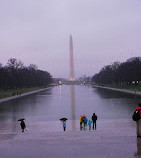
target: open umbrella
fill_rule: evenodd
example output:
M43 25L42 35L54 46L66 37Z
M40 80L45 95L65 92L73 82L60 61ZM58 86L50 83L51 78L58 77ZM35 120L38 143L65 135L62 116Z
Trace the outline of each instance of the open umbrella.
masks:
M64 121L69 120L66 118L62 118L59 120Z
M17 121L22 121L26 119L24 118L22 118Z

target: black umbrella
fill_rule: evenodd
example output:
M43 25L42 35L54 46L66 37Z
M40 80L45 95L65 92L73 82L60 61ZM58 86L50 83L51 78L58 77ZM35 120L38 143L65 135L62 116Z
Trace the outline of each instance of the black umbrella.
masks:
M64 121L69 120L66 118L62 118L59 120Z
M22 118L17 121L22 121L26 119L24 118Z

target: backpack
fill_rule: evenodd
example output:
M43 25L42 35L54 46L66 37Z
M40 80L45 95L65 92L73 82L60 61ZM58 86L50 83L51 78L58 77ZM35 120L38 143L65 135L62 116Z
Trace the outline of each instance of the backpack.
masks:
M132 117L133 121L137 121L140 120L140 110L135 110L135 112L134 112Z

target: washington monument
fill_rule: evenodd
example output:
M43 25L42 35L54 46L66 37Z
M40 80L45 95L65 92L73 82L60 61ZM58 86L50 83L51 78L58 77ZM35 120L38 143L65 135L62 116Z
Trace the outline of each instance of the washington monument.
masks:
M71 34L70 37L70 81L74 81L75 80L74 73L74 64L73 51L73 42Z

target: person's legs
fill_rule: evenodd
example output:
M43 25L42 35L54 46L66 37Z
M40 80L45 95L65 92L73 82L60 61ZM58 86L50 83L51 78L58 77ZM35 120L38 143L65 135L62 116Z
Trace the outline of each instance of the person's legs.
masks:
M80 122L80 128L82 128L82 122Z
M137 138L138 137L140 137L141 136L140 133L140 127L141 129L140 124L140 120L136 121L137 126L136 127Z
M141 120L140 120L136 121L137 126L136 124L136 129L137 137L141 137Z
M141 118L139 121L139 134L141 137Z
M93 131L94 129L94 121L93 123Z
M139 133L139 121L140 120L136 121L136 131L137 137L140 136Z
M96 121L95 123L95 131L96 129Z
M84 127L85 129L85 125L86 125L84 121Z

